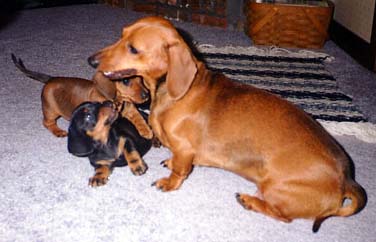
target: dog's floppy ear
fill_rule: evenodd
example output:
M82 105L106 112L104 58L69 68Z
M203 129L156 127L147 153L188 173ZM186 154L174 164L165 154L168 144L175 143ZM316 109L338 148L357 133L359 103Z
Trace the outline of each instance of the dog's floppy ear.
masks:
M111 100L115 98L116 94L116 88L115 83L110 80L109 78L105 77L103 73L99 71L97 71L94 76L93 79L94 82L97 90L107 99Z
M169 94L173 99L177 100L183 97L189 89L194 79L197 72L197 68L195 60L188 46L184 42L183 40L178 40L178 41L168 46L168 56L169 60L167 76L166 77L167 89Z
M68 147L68 152L76 156L83 157L85 157L89 155L94 151L93 140L89 137L81 130L77 127L76 123L72 123L69 127L68 134L68 143L67 141Z

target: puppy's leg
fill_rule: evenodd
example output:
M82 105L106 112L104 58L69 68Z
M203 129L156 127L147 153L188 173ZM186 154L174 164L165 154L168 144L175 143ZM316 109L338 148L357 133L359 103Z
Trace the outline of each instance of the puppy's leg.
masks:
M48 111L43 111L44 116L43 121L43 125L51 132L57 137L66 137L68 133L67 132L67 131L60 129L57 125L57 120L60 116L56 114L47 112Z
M152 146L158 148L160 148L162 145L158 138L155 136L153 136L152 141Z
M123 110L121 114L124 117L131 121L136 128L140 134L142 136L147 139L152 139L153 137L153 133L149 125L148 124L139 112L134 104L126 102Z
M111 162L104 160L105 161L100 161L96 162L95 175L89 179L89 185L93 187L102 186L106 184L108 182L109 178L110 175L112 171L111 166Z
M166 161L167 165L172 171L169 177L163 178L158 180L151 185L154 185L159 189L165 192L174 190L178 189L189 174L191 171L193 166L192 163L193 159L193 155L191 154L186 154L182 152L178 153L174 153L172 158L171 159Z
M259 198L259 197L247 195L248 194L236 194L237 201L245 208L253 211L258 212L284 222L291 222L291 219L287 218L284 217L280 212L280 211L271 205L266 201Z
M68 132L61 129L57 126L57 119L61 117L61 113L59 113L59 107L56 103L56 102L55 98L53 94L51 94L51 86L46 86L43 88L42 95L42 100L43 124L44 126L57 137L66 137Z
M126 139L125 144L125 148L123 152L124 156L127 161L132 173L135 175L141 175L145 173L148 168L146 163L144 162L139 153L136 149L136 147L132 140L128 139Z

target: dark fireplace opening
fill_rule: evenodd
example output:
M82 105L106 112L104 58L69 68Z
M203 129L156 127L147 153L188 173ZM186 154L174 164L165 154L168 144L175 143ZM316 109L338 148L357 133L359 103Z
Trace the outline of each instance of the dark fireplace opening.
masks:
M144 1L138 0L134 0L130 1L126 1L127 5L126 7L134 10L166 17L172 19L202 24L207 25L233 29L242 29L243 17L243 0L148 0ZM115 0L106 0L110 2Z

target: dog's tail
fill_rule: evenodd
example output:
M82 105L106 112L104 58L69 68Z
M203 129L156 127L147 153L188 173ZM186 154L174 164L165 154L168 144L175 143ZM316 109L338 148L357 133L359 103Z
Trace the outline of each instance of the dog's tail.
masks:
M351 204L341 207L336 214L333 215L337 216L349 216L357 213L362 210L365 206L367 202L367 196L365 190L357 183L353 180L352 179L348 181L347 181L345 189L344 200L346 199L350 199L351 200Z
M363 187L362 187L352 179L349 179L346 183L345 192L343 198L343 202L345 203L347 199L351 200L351 203L343 206L338 209L337 212L331 215L330 216L342 216L344 217L349 216L355 214L359 212L366 206L367 200L367 195ZM312 230L313 232L317 232L320 227L321 223L327 218L329 217L329 216L325 216L327 217L316 218Z
M17 68L27 76L40 82L45 83L53 77L46 74L33 71L27 69L24 65L22 60L18 58L12 53L11 55L13 62Z

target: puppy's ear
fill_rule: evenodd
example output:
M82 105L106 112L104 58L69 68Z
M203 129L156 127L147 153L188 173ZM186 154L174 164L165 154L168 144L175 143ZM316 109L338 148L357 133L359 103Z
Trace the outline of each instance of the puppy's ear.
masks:
M168 50L168 56L169 60L167 76L166 77L167 89L169 94L173 99L177 100L183 97L189 89L192 83L197 72L197 68L196 64L195 59L188 46L184 42L183 40L179 40L174 43L169 45Z
M116 94L116 87L114 82L113 82L102 73L103 72L97 71L94 76L93 79L95 85L97 90L107 99L111 100L115 98Z
M78 127L76 122L72 119L68 131L68 143L67 141L68 148L68 152L76 156L81 157L85 157L89 155L94 151L93 140L85 134L83 130Z

